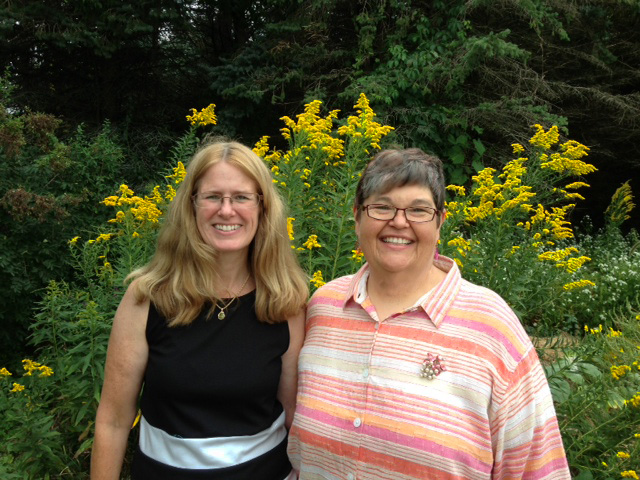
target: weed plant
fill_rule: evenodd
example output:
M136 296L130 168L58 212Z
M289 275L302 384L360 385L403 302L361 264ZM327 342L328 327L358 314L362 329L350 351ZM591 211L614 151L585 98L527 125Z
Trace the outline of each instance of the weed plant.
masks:
M538 126L528 145L513 145L514 157L501 171L480 168L470 187L448 186L453 198L447 202L448 215L442 229L440 250L455 259L467 279L494 289L510 303L532 335L553 338L539 347L555 401L571 468L579 479L637 478L640 438L640 414L640 308L637 295L640 266L637 234L621 235L620 225L633 209L631 192L621 187L609 206L607 230L597 235L577 240L568 215L588 184L582 180L594 167L584 161L589 149L571 140L560 142L558 129ZM96 410L98 404L111 319L124 290L123 280L130 271L146 263L153 251L163 216L185 174L184 165L208 127L218 122L212 105L187 117L192 127L177 143L168 160L165 182L139 195L124 183L101 203L111 220L87 238L69 238L69 256L76 270L75 283L50 282L33 322L30 338L38 357L0 369L0 405L7 419L0 426L0 478L86 478ZM313 101L294 119L283 117L282 134L289 147L283 151L270 148L268 136L260 139L253 150L270 166L274 180L290 207L287 233L314 289L333 278L355 272L364 260L355 243L352 204L358 178L368 160L387 142L393 128L379 123L365 95L361 95L354 107L355 114L340 120L338 110L323 114L321 101Z

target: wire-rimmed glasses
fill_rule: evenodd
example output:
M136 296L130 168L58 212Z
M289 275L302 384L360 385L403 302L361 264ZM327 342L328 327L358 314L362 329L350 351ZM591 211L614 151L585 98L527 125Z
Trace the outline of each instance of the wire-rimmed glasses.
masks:
M415 223L423 223L432 221L435 217L439 210L435 208L426 206L418 206L403 208L399 208L391 205L383 204L369 204L362 207L367 213L368 217L378 220L388 221L394 219L398 211L403 211L407 221Z
M228 199L234 208L249 208L256 207L260 202L262 195L255 193L248 193L242 192L231 195L225 196L215 192L202 192L192 195L192 198L195 206L199 208L219 208L223 205L224 199Z

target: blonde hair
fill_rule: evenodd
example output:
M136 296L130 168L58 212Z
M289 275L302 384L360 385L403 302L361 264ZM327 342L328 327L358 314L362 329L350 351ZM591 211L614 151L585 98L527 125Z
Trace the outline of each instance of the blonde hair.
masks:
M263 161L249 148L237 142L219 141L202 146L188 164L185 179L180 185L161 228L155 253L148 264L130 274L127 279L136 279L133 285L135 297L139 301L150 299L168 321L170 326L189 325L198 315L207 301L215 302L219 290L216 259L219 254L213 247L204 242L197 227L192 195L197 193L199 183L209 168L220 162L226 162L239 168L258 185L258 193L262 195L257 231L250 248L250 267L256 283L256 300L255 307L257 318L265 323L276 323L285 321L303 308L308 298L308 280L298 263L289 241L287 232L285 204L273 184L271 174Z

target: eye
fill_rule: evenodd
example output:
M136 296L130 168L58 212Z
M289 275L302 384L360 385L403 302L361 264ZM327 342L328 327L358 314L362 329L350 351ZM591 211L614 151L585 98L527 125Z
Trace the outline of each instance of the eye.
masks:
M210 192L203 195L203 196L206 200L214 202L220 202L222 198L221 194Z
M246 203L252 200L252 196L251 194L243 193L240 193L233 195L232 199L234 203L238 203L243 204L241 203Z
M371 209L372 207L375 212L384 213L392 212L395 208L389 205L385 205L381 204L379 205L371 205L370 207Z
M426 215L432 213L432 209L428 207L413 207L406 209L408 210L412 213L418 215Z
M412 207L407 209L408 212L412 215L416 217L426 217L433 214L435 210L436 209L434 209L430 207Z

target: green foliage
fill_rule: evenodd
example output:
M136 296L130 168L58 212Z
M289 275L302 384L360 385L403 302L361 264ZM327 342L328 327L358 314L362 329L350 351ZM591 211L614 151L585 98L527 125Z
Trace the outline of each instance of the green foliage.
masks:
M528 149L519 144L514 144L513 149L519 156L507 163L500 173L489 167L473 177L473 184L468 194L462 186L451 185L447 188L456 194L455 200L447 203L448 214L441 233L443 252L456 259L466 279L496 291L509 303L527 328L548 334L560 328L569 331L575 331L590 320L591 311L578 311L571 307L571 298L577 290L583 290L586 295L592 295L593 279L580 268L593 258L580 254L568 216L576 201L585 198L574 191L589 185L571 180L594 171L594 167L582 160L589 149L573 140L558 145L559 137L557 126L546 131L537 124L538 131L530 140Z
M588 329L584 339L569 342L553 341L542 350L557 356L545 368L556 405L556 409L568 459L576 478L608 479L619 478L622 471L640 471L640 394L638 387L640 380L640 372L637 352L640 345L640 304L636 295L635 300L611 311L607 322L616 327Z
M87 135L81 126L65 141L55 135L62 121L50 115L32 112L14 113L6 106L10 104L10 96L0 107L0 245L0 266L7 282L0 313L0 320L5 327L0 338L0 360L6 360L3 356L20 350L33 303L37 297L36 291L45 287L49 281L56 278L69 280L73 270L64 262L67 250L66 242L78 231L90 229L106 220L105 213L98 207L98 201L114 188L114 180L119 174L123 160L122 151L112 138L113 134L109 123L105 123L98 134Z
M573 473L580 478L615 478L623 471L639 470L638 409L640 405L638 358L640 343L640 314L636 288L640 261L636 254L638 242L637 234L621 235L618 223L612 223L606 233L578 242L565 215L579 195L573 191L586 185L580 182L567 183L571 176L587 174L593 167L582 160L588 149L575 141L559 143L558 129L539 127L527 148L514 143L512 149L521 155L506 165L501 173L493 169L480 170L468 195L461 185L448 187L459 197L446 203L450 213L441 232L442 250L462 264L463 276L501 292L530 328L561 339L538 344L558 410L558 416ZM1 372L0 406L8 418L0 427L0 472L4 478L82 478L86 473L111 319L124 290L123 280L130 271L145 263L153 252L158 226L185 173L183 162L197 140L196 130L207 122L197 123L172 148L164 183L138 195L124 183L94 207L112 217L97 228L68 240L69 258L75 272L74 283L50 282L31 327L31 338L38 360L52 370L51 376L18 376L16 366ZM310 102L295 121L285 116L281 133L289 148L282 150L268 144L268 137L263 137L253 150L270 165L274 179L290 206L289 236L314 287L356 270L362 260L355 247L352 204L359 173L393 128L379 124L366 96L360 95L355 114L341 121L336 110L321 116L321 101ZM630 261L627 269L615 274L627 276L629 286L606 274L626 256ZM628 189L611 211L629 213L632 196ZM26 363L24 369L46 373L41 364ZM570 285L586 276L594 285ZM580 291L600 301L585 302ZM566 336L565 331L583 334L585 338ZM69 155L53 155L63 164ZM603 327L593 325L593 319L602 319ZM24 386L21 391L12 386L14 382Z
M640 239L636 231L631 231L628 235L623 235L618 228L609 227L600 231L595 235L582 235L579 244L580 250L586 253L593 261L584 265L583 275L594 281L598 288L572 291L566 299L558 299L557 306L566 311L568 316L579 319L580 323L595 327L599 324L609 325L610 312L616 311L619 307L633 301L637 295L640 282Z

